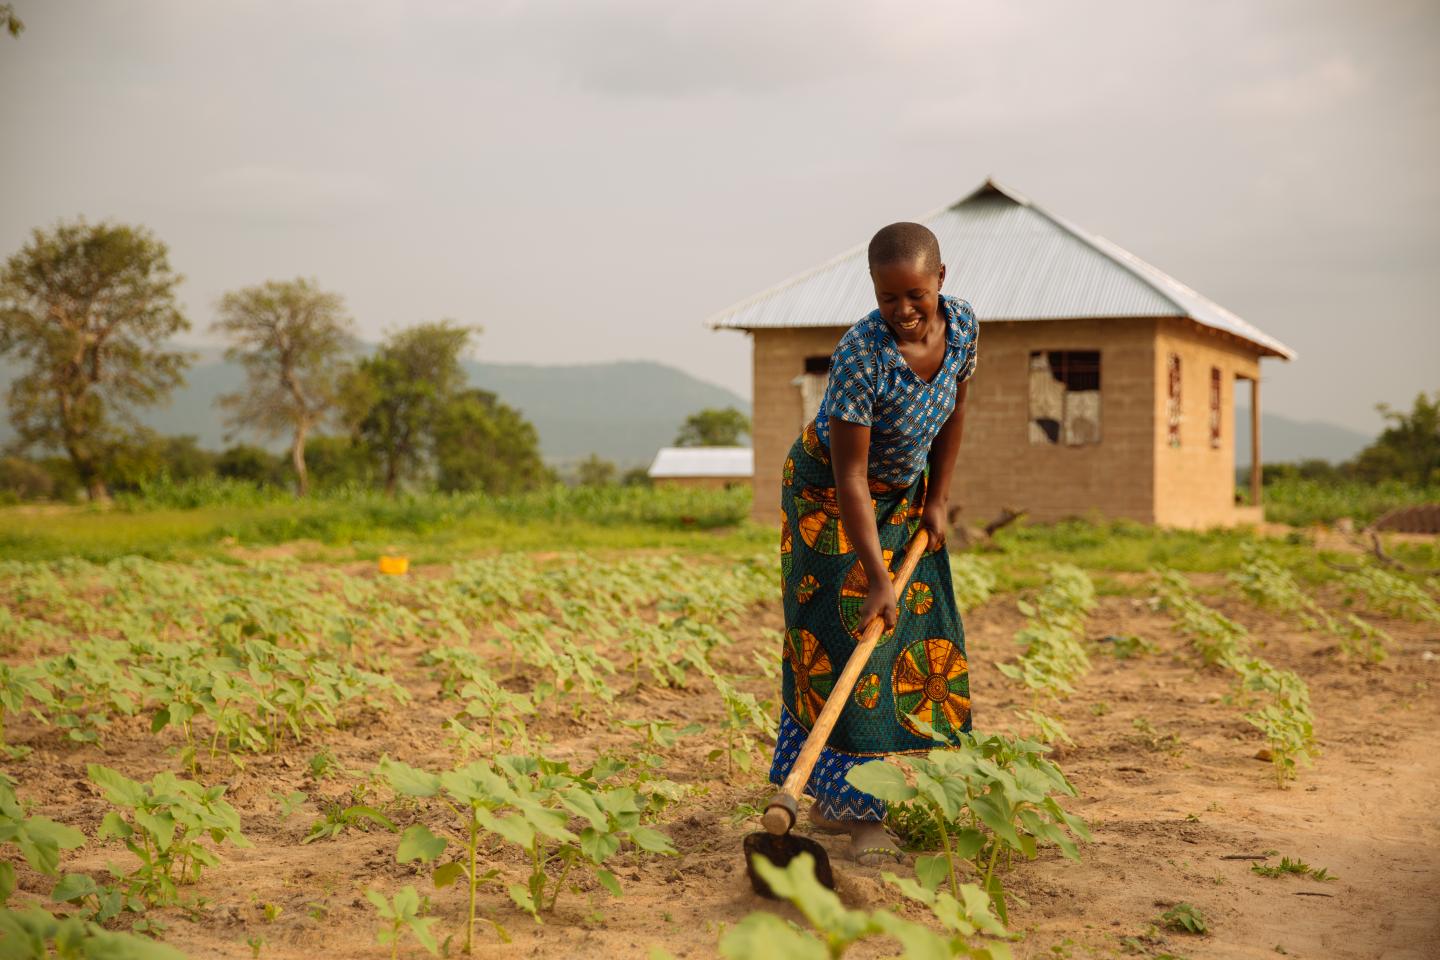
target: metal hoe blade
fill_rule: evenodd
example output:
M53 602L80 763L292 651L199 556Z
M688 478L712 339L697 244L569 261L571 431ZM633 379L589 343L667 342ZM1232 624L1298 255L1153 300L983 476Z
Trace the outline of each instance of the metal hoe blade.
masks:
M819 883L831 890L835 890L835 881L827 852L821 844L811 839L789 833L778 835L767 832L757 832L746 835L743 842L748 877L755 892L767 898L775 899L775 895L765 880L755 872L752 857L759 855L777 867L785 868L799 853L809 853L815 861L815 876Z

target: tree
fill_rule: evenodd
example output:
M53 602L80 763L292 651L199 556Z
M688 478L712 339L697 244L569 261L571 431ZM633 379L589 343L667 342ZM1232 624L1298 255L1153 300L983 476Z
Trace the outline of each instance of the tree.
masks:
M615 464L592 453L584 460L579 463L577 470L577 479L580 486L593 487L601 487L613 485L616 481L617 473L617 468Z
M710 446L738 446L741 438L749 434L751 428L750 419L734 407L721 409L705 409L691 415L685 421L675 441L675 445L683 447Z
M12 3L0 3L0 21L13 39L17 38L24 29L25 25L16 14Z
M109 224L90 225L80 220L59 223L52 232L34 231L30 243L8 259L0 284L0 355L13 355L29 368L12 382L9 394L10 418L24 447L33 444L65 451L92 499L105 498L104 476L108 450L118 439L118 423L134 421L130 407L157 403L181 382L190 355L164 348L167 338L190 328L173 295L182 278L170 270L166 246L143 228Z
M310 486L304 451L308 435L330 415L336 404L342 354L352 346L352 324L339 295L322 291L313 281L298 279L290 281L271 281L224 294L219 304L219 317L211 327L232 341L224 356L242 366L246 375L245 389L216 398L227 412L226 423L234 429L250 429L269 437L291 434L290 454L297 481L297 495L304 497Z
M1350 466L1354 473L1363 480L1373 481L1395 479L1418 485L1440 483L1440 390L1432 400L1423 393L1417 395L1410 414L1395 410L1386 404L1379 404L1377 408L1389 425L1374 442L1358 454Z
M507 494L536 488L553 481L552 473L542 462L537 431L518 411L499 401L492 392L470 388L458 394L444 409L437 426L436 463L438 488L448 491L478 489L490 494Z
M260 447L247 444L235 444L222 451L215 459L215 471L221 478L246 481L259 485L277 484L284 468L279 458Z
M356 443L352 437L344 435L320 435L311 438L307 446L307 459L315 485L323 489L333 489L348 486L364 487L373 484L373 472L367 452Z
M437 433L446 410L463 388L465 376L458 359L475 329L445 321L407 328L391 335L375 356L361 361L343 383L344 406L355 437L377 463L387 495L395 495L399 482L433 463Z

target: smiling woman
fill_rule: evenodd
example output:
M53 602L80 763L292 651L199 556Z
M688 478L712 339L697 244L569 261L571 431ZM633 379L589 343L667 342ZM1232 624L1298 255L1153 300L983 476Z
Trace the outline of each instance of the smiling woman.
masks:
M793 444L782 473L782 566L786 628L782 685L784 705L770 779L783 783L867 623L880 616L888 627L867 664L864 678L848 700L805 788L816 801L810 816L819 829L851 833L854 858L863 863L887 860L897 849L882 827L885 804L846 783L848 769L884 754L930 750L933 740L970 730L970 688L963 633L944 545L950 482L962 431L966 382L976 367L977 325L968 302L940 294L946 272L933 233L919 224L901 223L882 229L870 243L869 262L878 308L844 334L831 359L829 380L815 418ZM923 526L932 546L917 568L902 610L889 578L911 536Z

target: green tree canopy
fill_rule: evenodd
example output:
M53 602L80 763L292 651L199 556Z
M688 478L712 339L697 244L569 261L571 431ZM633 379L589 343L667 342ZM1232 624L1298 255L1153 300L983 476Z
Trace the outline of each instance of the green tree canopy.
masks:
M751 428L750 419L737 409L732 407L721 409L705 409L691 415L684 421L674 445L684 447L711 446L740 446L741 439L749 434Z
M231 341L225 359L239 363L247 374L244 389L216 399L227 412L226 423L233 429L249 429L270 437L291 434L291 462L296 475L298 496L305 496L310 486L304 451L308 434L334 412L344 355L353 345L352 322L339 295L321 290L312 280L298 279L287 281L271 281L227 293L220 300L219 316L211 328Z
M443 411L438 423L436 452L437 484L441 490L452 491L478 489L491 494L507 494L536 488L554 480L541 458L537 431L518 411L499 401L492 392L471 388L457 394Z
M602 487L612 485L616 483L618 471L616 465L611 461L601 458L598 454L592 453L578 464L576 476L578 482L581 486L592 487Z
M1379 404L1378 408L1388 425L1377 439L1357 455L1352 464L1353 472L1362 479L1373 481L1396 479L1419 485L1440 484L1440 390L1433 399L1422 393L1417 396L1410 412L1398 411L1386 404Z
M14 356L25 369L12 383L8 396L10 417L22 444L65 451L92 498L105 497L105 471L122 436L121 424L133 425L132 407L157 403L181 382L190 355L165 348L166 340L190 326L174 299L181 277L170 269L166 246L143 228L104 223L92 226L82 220L60 223L51 231L35 230L29 243L8 259L0 283L0 355Z
M445 321L406 328L391 335L374 356L361 361L345 380L343 403L356 440L375 460L387 494L394 495L401 481L417 475L423 468L433 465L437 438L446 411L464 387L465 375L458 360L475 329Z

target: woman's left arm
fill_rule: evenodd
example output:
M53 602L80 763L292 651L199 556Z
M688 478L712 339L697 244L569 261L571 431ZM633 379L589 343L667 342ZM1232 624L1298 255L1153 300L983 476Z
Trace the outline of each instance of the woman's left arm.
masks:
M930 471L922 517L922 526L930 536L930 549L935 549L944 544L948 527L948 512L951 480L962 437L966 400L969 384L968 379L957 384L954 406L949 416L938 432L931 446L928 459Z

